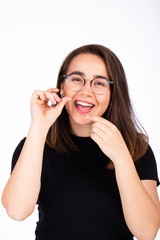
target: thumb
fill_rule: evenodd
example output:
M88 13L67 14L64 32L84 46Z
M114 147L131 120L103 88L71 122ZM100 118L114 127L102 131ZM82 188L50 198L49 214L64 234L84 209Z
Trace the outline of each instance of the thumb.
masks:
M66 103L67 102L72 100L72 98L70 97L63 97L59 103L58 103L56 107L59 113L60 114L63 108Z

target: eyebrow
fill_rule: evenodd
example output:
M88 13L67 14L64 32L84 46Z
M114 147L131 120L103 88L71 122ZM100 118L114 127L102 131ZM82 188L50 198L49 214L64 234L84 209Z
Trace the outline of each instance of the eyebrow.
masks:
M68 75L72 74L76 74L80 75L84 77L86 75L82 72L78 71L74 71L69 74ZM92 79L98 78L102 78L107 79L109 78L101 75L94 75L94 78Z

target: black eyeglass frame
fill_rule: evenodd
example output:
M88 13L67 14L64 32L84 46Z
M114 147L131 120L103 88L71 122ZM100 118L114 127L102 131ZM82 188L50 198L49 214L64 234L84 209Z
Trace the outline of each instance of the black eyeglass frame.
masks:
M77 75L81 77L82 77L82 78L84 81L83 87L82 88L85 86L86 80L90 80L91 81L90 83L91 89L92 87L92 83L95 79L99 79L100 78L106 80L109 85L113 84L113 81L110 80L105 77L101 76L98 76L91 80L89 79L86 79L81 75L77 73L69 73L71 74L63 75L62 77L67 79L69 77L72 75ZM100 95L105 94L103 93L101 94L97 94ZM76 93L78 90L75 90Z

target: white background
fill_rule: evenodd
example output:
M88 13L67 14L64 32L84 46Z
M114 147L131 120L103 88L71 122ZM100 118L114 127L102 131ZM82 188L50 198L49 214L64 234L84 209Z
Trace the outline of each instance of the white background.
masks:
M159 129L160 117L160 111L159 107L160 99L160 91L159 87L160 75L160 13L160 0L91 0L82 0L78 1L72 0L22 0L0 0L0 110L1 114L0 135L1 156L0 165L0 195L9 176L12 153L19 142L27 133L30 123L30 111L29 107L31 94L36 89L44 90L55 86L58 70L65 56L75 48L85 44L95 43L105 45L115 52L123 64L127 76L131 98L139 118L150 138L150 144L155 154L158 167L158 171L160 174L160 156L159 145L160 133ZM37 218L37 209L29 218L22 222L17 222L10 219L0 203L0 239L5 240L30 240L34 239L34 234ZM158 233L156 240L160 239L160 233Z

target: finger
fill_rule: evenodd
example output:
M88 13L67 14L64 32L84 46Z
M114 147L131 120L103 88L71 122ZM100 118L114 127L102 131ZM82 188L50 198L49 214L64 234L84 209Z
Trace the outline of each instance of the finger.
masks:
M93 127L91 131L91 134L95 134L101 138L103 142L104 136L105 138L105 133L102 129L95 127Z
M109 126L105 123L105 124L101 122L94 122L92 126L92 130L93 132L95 128L96 130L96 128L100 130L104 133L108 131L109 130Z
M45 96L43 91L36 90L33 92L32 98L33 102L35 100L45 100Z
M55 92L59 92L59 89L57 88L51 88L46 90L45 91L45 92L49 92L54 93Z
M99 122L106 123L107 120L101 117L97 116L88 116L88 118L94 122Z
M48 92L44 92L47 102L48 100L52 100L51 101L53 105L57 104L58 101L59 103L61 99L59 97L54 91L54 93Z
M91 133L91 138L97 143L99 147L103 144L103 141L101 137L95 133Z
M57 109L58 112L59 110L59 114L61 112L63 108L66 103L67 102L73 99L70 97L63 97L57 105L55 109Z
M52 104L56 104L62 100L60 98L56 93L52 93L51 100Z
M94 122L99 122L106 125L111 127L115 127L115 125L106 119L102 118L104 117L94 116L86 116L86 118Z
M50 100L51 104L56 105L58 101L59 102L61 100L58 95L54 92L54 93L44 91L36 90L35 90L33 94L31 99L31 103L42 104L47 104L47 106Z

